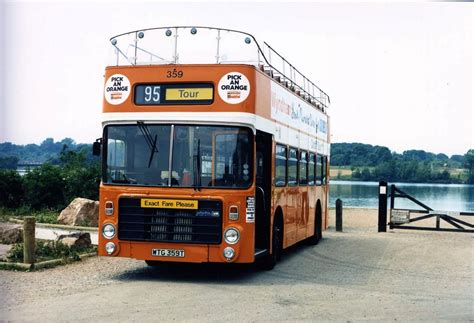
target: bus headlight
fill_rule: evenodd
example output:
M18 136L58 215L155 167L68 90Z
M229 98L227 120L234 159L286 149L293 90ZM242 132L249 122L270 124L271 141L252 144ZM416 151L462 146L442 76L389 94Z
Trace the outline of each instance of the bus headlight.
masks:
M105 245L105 249L107 253L107 254L111 255L110 254L114 253L114 252L116 248L115 244L113 242L109 242Z
M225 231L224 236L225 241L229 244L235 244L239 241L240 235L238 230L234 228L230 228Z
M229 261L234 257L235 253L234 249L230 247L226 247L223 252L224 257Z
M116 231L115 226L109 223L108 223L103 226L102 231L103 236L107 239L112 239L115 235Z

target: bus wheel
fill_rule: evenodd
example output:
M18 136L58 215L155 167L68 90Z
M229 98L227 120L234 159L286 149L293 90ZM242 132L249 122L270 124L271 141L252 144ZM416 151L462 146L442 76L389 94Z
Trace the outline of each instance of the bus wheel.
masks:
M146 264L151 267L157 267L161 265L162 264L163 264L162 262L150 260L145 260Z
M282 229L280 224L279 221L275 221L275 222L273 226L272 237L272 253L267 256L264 260L262 268L266 270L272 270L275 266L277 262L281 259L282 247Z
M314 232L312 236L308 240L311 245L316 245L318 244L322 237L322 217L321 206L319 202L318 203L316 208L315 221Z

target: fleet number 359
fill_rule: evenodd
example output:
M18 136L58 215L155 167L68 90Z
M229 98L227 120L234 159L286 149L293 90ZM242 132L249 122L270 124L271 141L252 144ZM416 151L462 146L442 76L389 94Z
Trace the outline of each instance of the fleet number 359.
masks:
M182 78L184 74L183 71L174 69L172 70L168 70L166 74L166 77L169 78Z

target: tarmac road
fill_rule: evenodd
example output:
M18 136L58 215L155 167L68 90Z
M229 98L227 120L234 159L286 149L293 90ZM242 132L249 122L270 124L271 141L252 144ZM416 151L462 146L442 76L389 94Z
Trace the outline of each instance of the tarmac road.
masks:
M251 266L191 265L156 268L147 267L145 263L131 259L91 258L78 263L43 271L31 273L0 271L0 320L61 321L77 320L110 321L258 321L337 320L341 321L380 320L448 320L465 321L474 320L474 252L472 234L398 231L385 233L376 233L375 225L370 227L362 225L357 227L346 227L344 233L337 233L330 229L319 245L313 247L302 244L290 249L273 271L259 271ZM347 212L348 223L356 223Z

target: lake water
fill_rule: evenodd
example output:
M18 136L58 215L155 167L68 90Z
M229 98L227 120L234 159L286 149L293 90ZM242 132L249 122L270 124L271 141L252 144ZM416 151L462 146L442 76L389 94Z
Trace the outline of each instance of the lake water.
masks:
M474 185L452 184L423 184L401 183L388 183L394 184L403 191L435 210L446 211L465 211L474 212ZM343 202L343 207L370 208L378 208L378 182L363 182L341 181L332 180L330 183L330 207L335 207L335 199L340 198ZM396 198L395 203L395 207L419 209L415 204L407 199ZM388 207L390 202L388 199ZM390 193L390 186L388 190Z

